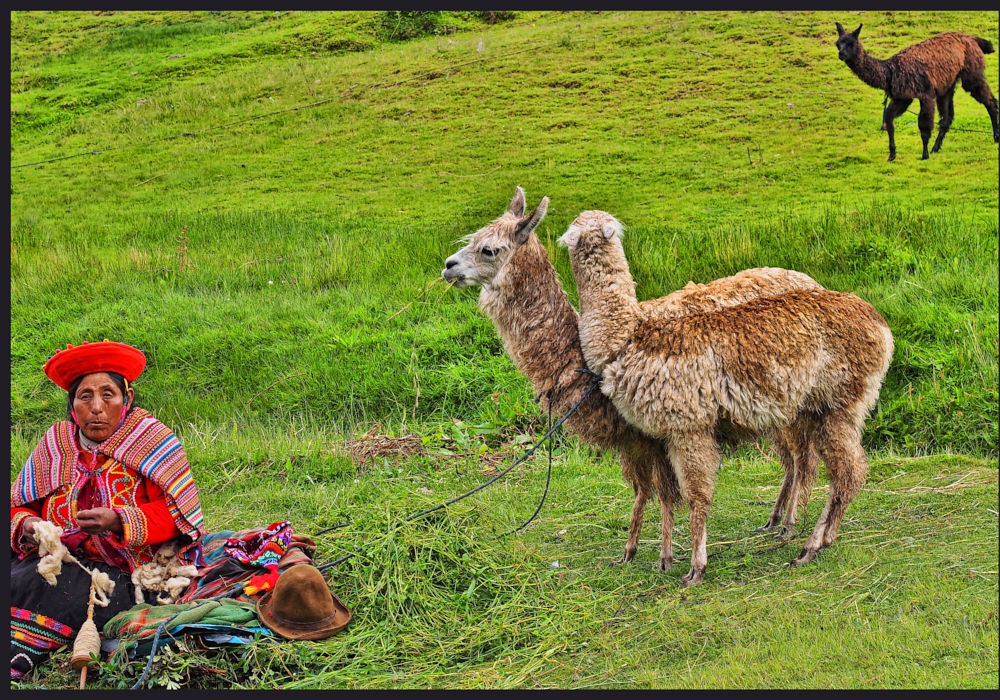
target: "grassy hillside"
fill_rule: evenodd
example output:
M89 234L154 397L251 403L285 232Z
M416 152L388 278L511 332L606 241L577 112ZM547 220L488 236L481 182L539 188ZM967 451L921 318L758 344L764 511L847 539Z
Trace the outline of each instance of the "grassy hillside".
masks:
M955 121L941 152L922 162L915 113L897 119L898 159L888 164L879 92L864 85L836 58L834 21L857 27L867 51L881 58L939 31L962 30L998 42L996 13L508 13L492 25L479 13L119 13L11 13L11 462L13 474L66 401L39 369L56 348L87 339L118 338L146 350L150 366L138 384L139 401L176 429L195 467L210 528L243 527L286 516L303 532L351 518L352 526L320 546L326 559L367 540L371 559L353 559L336 581L358 622L328 643L259 650L269 672L196 673L191 683L370 685L996 685L998 337L998 163L985 108L958 89ZM544 419L470 290L448 290L438 277L457 240L503 212L516 185L553 201L539 232L575 301L567 254L554 241L582 209L608 209L627 225L625 247L643 299L762 264L795 268L831 288L858 293L884 314L896 338L896 355L864 440L875 456L871 484L851 507L837 546L801 573L781 569L800 543L756 557L764 542L750 533L779 485L773 454L745 449L726 462L709 532L720 549L702 589L678 594L685 561L663 578L644 565L605 568L620 546L631 499L611 456L566 444L541 523L503 547L488 542L533 509L541 487L527 474L433 522L376 539L390 521L477 484L487 463L438 451L510 456ZM376 434L420 436L428 455L357 465L344 444L373 428ZM820 485L804 527L807 532L827 495ZM987 55L987 80L997 93L999 60ZM679 519L677 539L685 547L686 518ZM648 537L659 530L651 509Z

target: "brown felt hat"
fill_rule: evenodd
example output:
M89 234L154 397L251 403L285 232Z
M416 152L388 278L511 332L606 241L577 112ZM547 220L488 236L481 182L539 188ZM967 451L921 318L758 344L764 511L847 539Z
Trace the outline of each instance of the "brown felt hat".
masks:
M299 564L288 569L280 575L274 589L266 593L257 603L258 616L263 624L287 640L317 640L332 636L345 627L351 619L351 612L329 589L321 572L313 566L306 564Z

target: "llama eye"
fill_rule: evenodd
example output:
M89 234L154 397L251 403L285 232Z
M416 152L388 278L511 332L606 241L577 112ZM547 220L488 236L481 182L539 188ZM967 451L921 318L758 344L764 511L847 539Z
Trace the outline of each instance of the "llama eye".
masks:
M496 250L489 248L484 247L481 251L481 252L484 256L491 257L495 256L496 252Z

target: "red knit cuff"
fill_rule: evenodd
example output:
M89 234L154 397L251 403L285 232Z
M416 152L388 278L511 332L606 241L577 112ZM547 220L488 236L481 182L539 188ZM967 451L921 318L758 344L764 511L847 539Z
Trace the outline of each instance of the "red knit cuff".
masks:
M141 509L136 507L124 507L112 509L119 515L123 530L121 536L113 532L109 534L109 538L114 544L125 547L132 547L146 544L149 534L149 524L145 515Z
M21 553L28 553L37 548L37 543L26 537L22 537L22 525L25 519L32 517L39 517L31 513L22 511L14 514L10 522L10 528L11 546L12 550Z

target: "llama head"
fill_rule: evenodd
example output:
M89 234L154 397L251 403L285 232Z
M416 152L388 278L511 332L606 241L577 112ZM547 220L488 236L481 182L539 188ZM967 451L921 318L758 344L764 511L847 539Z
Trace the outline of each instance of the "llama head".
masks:
M518 248L525 243L545 216L549 200L545 196L532 212L525 214L525 196L522 188L518 187L507 211L493 222L465 238L467 245L447 259L442 275L445 281L453 283L458 287L489 286Z
M579 215L559 241L570 250L571 261L579 255L585 255L598 250L613 247L621 251L621 238L623 230L622 224L614 217L606 212L600 211L585 211Z
M859 39L860 32L863 25L859 25L857 29L852 32L846 32L841 24L838 22L836 26L838 33L838 40L835 42L838 49L840 61L849 62L856 59L860 56L862 49Z

